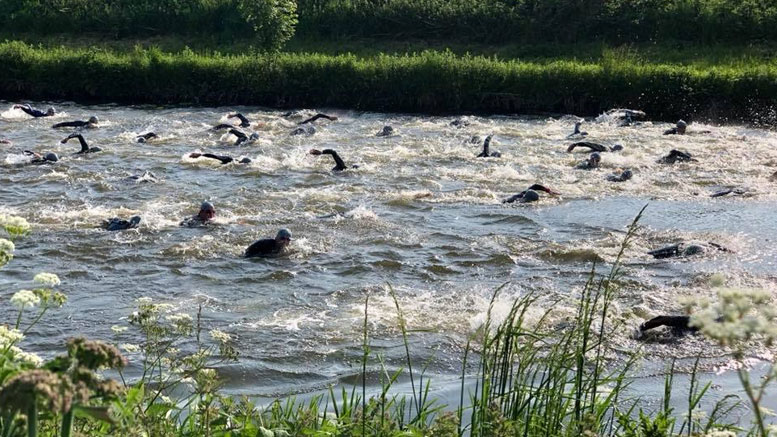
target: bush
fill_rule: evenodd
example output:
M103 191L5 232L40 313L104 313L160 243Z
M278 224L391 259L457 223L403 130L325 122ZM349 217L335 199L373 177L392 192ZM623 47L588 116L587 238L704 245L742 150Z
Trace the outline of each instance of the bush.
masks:
M32 32L40 34L96 32L116 37L145 37L164 34L193 35L211 38L215 36L225 39L255 39L258 48L268 50L279 49L294 33L296 22L296 2L292 0L115 0L107 2L95 2L87 0L60 0L43 2L38 0L3 0L0 4L0 24L6 32Z

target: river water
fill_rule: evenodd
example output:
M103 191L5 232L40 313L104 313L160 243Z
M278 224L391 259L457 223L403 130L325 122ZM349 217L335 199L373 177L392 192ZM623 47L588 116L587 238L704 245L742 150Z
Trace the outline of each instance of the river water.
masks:
M150 297L193 315L201 302L207 324L236 336L241 361L220 369L230 391L264 397L316 392L332 384L356 382L360 367L364 299L370 295L369 328L374 353L383 355L390 366L402 366L404 349L389 285L395 290L411 331L411 353L415 363L429 363L428 373L438 375L441 389L455 388L467 337L483 322L493 290L509 282L495 303L494 316L504 315L515 298L530 292L538 294L537 316L554 301L554 324L573 316L573 299L580 291L595 260L604 273L614 259L626 229L641 208L648 203L634 244L624 254L624 283L614 311L627 328L613 340L623 350L642 348L648 360L643 375L662 369L670 358L704 355L707 371L727 363L728 353L695 335L676 340L661 332L645 341L631 339L631 330L649 315L680 312L680 296L714 296L714 285L766 288L777 292L777 232L775 183L768 178L777 170L777 133L743 126L690 125L689 131L710 130L706 135L664 136L665 122L623 127L605 117L585 121L589 141L625 146L621 153L603 153L602 169L587 171L572 168L587 154L565 152L575 117L465 117L468 127L450 126L454 118L331 111L340 120L321 123L314 136L289 136L297 122L276 111L253 108L176 108L56 105L63 113L53 118L32 119L5 102L0 109L0 136L14 143L0 146L0 203L4 213L22 216L33 225L32 235L18 241L15 260L0 272L3 300L18 288L29 288L35 271L57 272L70 299L64 308L49 315L23 345L38 352L61 350L64 339L77 334L124 343L138 342L131 330L117 338L109 327L124 324L139 297ZM734 251L696 258L654 261L645 251L683 240L714 241ZM271 237L283 226L295 234L290 255L273 259L242 259L241 254L254 239ZM50 129L53 122L99 116L101 128L83 131L87 141L105 150L93 155L73 155L78 143L59 144L69 131ZM207 131L237 109L257 123L258 142L233 147L235 137ZM562 193L531 204L502 205L500 200L537 182ZM178 222L195 213L202 200L210 200L218 210L214 226L182 229ZM196 150L250 157L253 163L221 165L188 158ZM143 220L139 229L111 233L99 228L103 218L137 215ZM331 157L309 155L310 148L332 148L359 168L333 174ZM494 134L492 149L502 152L501 159L475 159L480 147L469 142L472 136ZM62 159L54 165L25 165L24 149L57 152ZM675 147L691 153L700 162L663 165L655 161ZM607 182L604 177L619 168L632 168L635 178L623 183ZM749 188L746 196L709 198L717 189L736 186ZM157 183L137 183L127 177L149 170L161 180ZM134 142L135 135L154 130L161 138L143 145ZM399 134L388 139L374 136L387 123ZM7 305L2 305L3 318L12 317Z

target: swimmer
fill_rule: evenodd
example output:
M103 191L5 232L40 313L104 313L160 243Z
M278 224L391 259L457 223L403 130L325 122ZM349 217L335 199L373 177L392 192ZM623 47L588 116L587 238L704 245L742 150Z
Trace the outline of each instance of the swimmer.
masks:
M469 139L469 143L472 144L480 144L482 141L481 137L476 135L474 135Z
M153 132L149 132L149 133L142 134L137 136L136 138L136 142L139 143L145 143L153 139L159 138L158 135Z
M481 153L476 157L481 158L486 158L493 157L497 158L501 157L501 153L497 151L490 152L489 148L493 135L490 135L486 137L483 145L483 149Z
M99 120L97 116L91 116L87 121L83 121L79 120L75 121L65 122L58 123L53 125L52 128L74 127L81 128L97 128Z
M245 142L252 143L258 139L259 137L258 133L253 133L249 136L237 129L233 128L229 130L229 133L237 137L237 141L233 144L236 146L240 145Z
M559 195L561 194L551 189L539 184L534 184L527 189L502 201L502 203L512 203L517 201L520 203L524 203L533 202L539 200L539 195L536 191L542 191L547 193L551 195Z
M676 257L684 257L702 254L711 249L724 252L732 252L732 251L718 244L709 242L707 243L695 243L687 244L683 242L647 252L656 259L662 259Z
M646 113L642 111L638 110L626 109L611 109L606 112L606 115L621 122L619 126L624 127L629 126L633 123L635 119L641 119L646 117Z
M573 133L569 134L566 138L571 138L576 136L579 137L584 137L588 135L588 133L586 132L581 131L580 128L582 124L583 123L579 121L575 123Z
M668 155L661 158L656 163L667 164L673 164L677 162L699 162L695 159L688 153L673 149Z
M595 143L591 142L587 142L577 142L572 144L567 148L567 152L570 153L576 148L586 148L590 151L597 152L615 152L623 150L623 146L619 144L614 144L616 145L610 147Z
M291 243L292 235L290 231L286 229L280 229L274 239L264 239L256 241L247 248L244 255L246 258L255 257L266 257L277 256Z
M662 326L666 326L672 329L675 333L694 332L698 331L698 327L690 326L690 316L673 316L661 315L644 322L639 327L637 334L638 339L646 331L657 328Z
M633 177L633 173L630 169L626 169L619 173L614 173L607 176L606 179L611 182L624 182L629 180Z
M461 118L458 118L450 122L450 126L452 126L458 128L466 127L470 125L470 122L466 120Z
M67 143L70 139L77 138L81 146L81 150L75 153L78 154L93 153L98 152L103 150L99 147L89 147L82 135L74 133L70 135L61 141L62 145L63 144Z
M316 131L315 127L312 125L307 125L303 126L300 126L293 130L290 134L290 136L304 135L309 136L313 135L317 132Z
M42 154L36 152L25 150L23 153L24 155L32 157L30 163L38 165L41 164L48 164L57 162L59 159L57 155L53 152L49 152Z
M47 117L55 115L55 110L53 107L49 107L46 112L44 112L36 108L34 108L29 105L20 105L18 104L13 106L13 109L18 109L35 118L42 117Z
M134 216L127 220L121 219L117 217L112 218L103 222L103 228L109 231L116 231L137 228L141 220L141 216Z
M0 139L0 144L8 145L12 145L13 144L10 140L4 139Z
M715 193L710 195L711 198L715 198L725 196L730 194L733 195L743 195L747 194L749 190L747 188L737 187L735 188L730 188L725 190L719 191Z
M250 127L251 123L250 122L243 114L239 113L233 113L235 114L230 114L226 117L229 118L237 118L241 121L240 122L239 126L245 128Z
M335 121L339 118L335 116L331 116L321 113L317 113L317 114L299 123L299 125L301 125L315 122L316 121L323 118L331 121Z
M374 136L379 137L387 137L394 136L394 130L392 126L388 125L387 125L382 128L383 129Z
M192 159L205 158L217 160L221 162L221 164L227 164L233 162L241 164L247 164L253 161L250 158L244 157L238 160L230 156L226 155L217 155L209 153L203 153L193 152L188 155Z
M133 175L128 178L128 179L136 181L137 183L141 183L148 182L155 183L159 182L159 180L153 173L149 171L145 171L142 175Z
M601 161L601 155L597 152L593 152L587 160L582 161L575 166L575 169L589 170L598 169Z
M684 135L686 132L687 127L687 123L683 120L679 120L676 124L676 127L664 131L663 135Z
M311 149L309 153L314 156L325 155L331 155L335 161L336 165L331 171L342 171L348 168L342 159L335 150L329 149L324 149L323 151L315 149ZM354 165L350 168L358 169L358 165Z
M188 218L181 221L179 226L184 227L201 227L209 225L212 221L216 214L214 206L209 201L204 201L201 205L201 207L197 215Z

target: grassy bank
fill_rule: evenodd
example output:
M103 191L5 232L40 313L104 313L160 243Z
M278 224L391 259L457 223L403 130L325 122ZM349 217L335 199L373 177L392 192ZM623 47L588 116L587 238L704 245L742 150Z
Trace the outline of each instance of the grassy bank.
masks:
M339 107L359 110L436 113L469 112L500 113L528 113L549 112L594 115L613 107L633 107L645 110L654 118L725 119L771 122L771 106L777 97L777 65L765 62L740 62L715 66L648 62L625 51L612 51L595 60L528 61L430 51L404 55L355 56L305 53L249 54L199 54L189 50L171 53L155 49L112 50L65 47L34 47L18 42L0 43L0 93L10 99L71 100L93 102L218 105L239 104L279 107Z

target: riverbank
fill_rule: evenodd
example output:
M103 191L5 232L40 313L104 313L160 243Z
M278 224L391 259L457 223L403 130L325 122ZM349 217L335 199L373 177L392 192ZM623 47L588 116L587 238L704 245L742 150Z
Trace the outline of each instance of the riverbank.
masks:
M523 114L551 112L593 116L613 107L631 107L645 110L652 118L667 120L683 119L773 124L775 116L771 105L777 96L777 64L758 55L737 58L732 51L710 49L725 62L673 62L668 58L650 59L651 52L625 49L605 50L597 58L595 45L587 46L589 56L525 57L502 58L494 56L435 50L386 55L365 49L359 54L342 54L330 45L327 54L310 52L314 46L303 41L291 44L292 50L276 54L228 53L186 49L170 52L157 48L128 48L120 43L95 45L86 42L37 46L15 41L0 43L0 91L7 99L66 100L95 103L229 105L259 105L280 108L305 107L330 107L389 112ZM554 45L557 54L575 52ZM663 56L683 57L680 50ZM351 51L359 53L356 42ZM698 54L686 58L700 60Z

